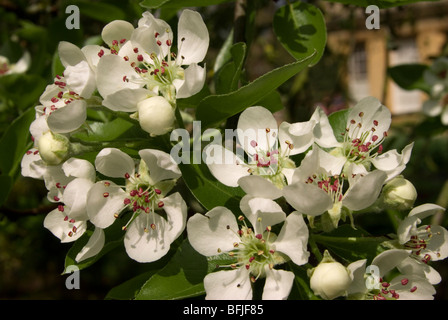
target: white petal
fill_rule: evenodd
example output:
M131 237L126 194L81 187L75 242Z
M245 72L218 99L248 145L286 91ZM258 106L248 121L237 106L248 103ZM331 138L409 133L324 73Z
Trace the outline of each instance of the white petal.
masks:
M167 223L165 227L164 234L166 241L171 243L179 237L184 230L186 226L187 212L187 206L180 194L177 192L161 200L164 204L163 208L167 216Z
M81 48L81 49L90 67L93 71L95 71L97 66L100 59L99 53L102 49L104 52L108 52L106 48L98 45L87 45Z
M367 259L362 259L364 260L359 260L352 263L347 266L347 268L350 272L350 275L352 279L352 282L347 291L348 295L354 294L363 293L367 291L366 284L366 280L364 277L366 270L366 265Z
M387 177L385 173L381 171L373 171L365 176L360 178L352 185L351 184L349 188L345 194L343 200L343 205L351 210L361 210L368 207L374 203L377 199L384 183Z
M388 131L390 126L391 120L391 114L388 108L381 104L379 100L373 97L366 97L357 103L350 111L348 117L347 123L347 127L350 128L348 135L353 139L360 138L363 133L370 131L374 127L377 133L382 136L383 133ZM351 125L350 121L355 119L356 123L361 123L362 127L361 131L356 125ZM375 120L379 124L373 125Z
M251 282L249 278L249 271L245 270L245 268L240 268L235 270L213 272L207 275L204 279L204 286L206 293L205 300L252 300L252 289Z
M332 128L330 124L327 116L321 108L317 107L310 120L314 120L317 122L313 129L314 139L316 143L320 146L326 148L330 148L337 147L341 144L337 140L335 136Z
M96 89L96 82L95 75L91 69L87 61L83 61L73 66L69 66L64 70L64 75L66 82L70 89L78 94L82 97L87 99L90 98L93 93Z
M51 231L56 237L60 239L62 243L71 242L76 240L82 236L86 229L86 221L77 221L74 223L69 222L70 219L66 219L66 214L61 212L57 209L56 209L47 214L44 220L44 227ZM76 230L76 232L73 231Z
M199 63L204 59L208 49L209 43L209 35L208 30L201 16L198 12L187 9L181 13L178 24L178 58L179 64L186 65L193 63Z
M444 228L440 226L434 225L436 226L431 226L431 230L432 236L431 240L426 248L431 257L431 260L434 261L442 260L448 257L448 231Z
M233 243L241 241L240 240L236 233L238 226L235 217L231 211L224 207L215 207L204 215L197 213L188 220L187 225L188 240L194 249L203 255L208 256L218 255L221 252L227 252L234 249Z
M423 113L431 117L435 117L441 114L443 108L438 99L427 99L423 104L422 109Z
M266 276L266 280L263 292L262 299L265 300L286 300L290 293L293 283L295 277L293 272L281 270L269 270Z
M23 156L21 162L21 172L22 176L26 177L30 177L36 179L43 179L47 166L40 156L37 149L30 149L28 153Z
M403 274L410 275L416 275L420 277L426 278L431 284L435 285L439 283L442 279L439 273L433 268L429 265L409 256L401 262L398 266L398 270Z
M189 67L184 70L184 78L185 78L180 87L176 87L177 89L176 98L186 98L191 96L199 92L203 87L205 82L206 76L206 69L200 66L195 63L191 63Z
M72 132L76 130L83 125L87 118L87 114L86 103L84 100L76 100L71 102L65 106L54 111L48 116L47 121L49 127L53 132L58 133L68 133Z
M149 170L150 175L151 179L154 183L165 180L176 179L180 177L181 173L176 163L169 154L159 150L153 149L146 149L138 151L141 158L146 164Z
M76 220L88 220L87 209L86 211L87 199L87 195L90 188L95 184L90 180L78 178L68 183L64 191L64 204L70 208L70 216Z
M110 181L100 181L90 188L87 198L87 212L91 222L97 227L102 228L106 228L112 224L113 224L116 219L114 215L121 212L121 210L125 207L124 200L126 197L126 193L121 188Z
M300 265L307 263L310 254L307 250L307 246L309 231L301 213L295 212L290 213L286 219L285 223L278 237L274 242L275 250L286 254L295 264Z
M405 259L409 256L409 252L405 250L395 249L391 249L381 253L373 259L371 265L375 265L379 268L380 276L383 276L396 267Z
M266 227L275 225L282 222L286 219L286 215L283 211L281 207L274 201L270 199L263 198L246 195L241 199L240 206L241 210L245 215L251 223L253 227L256 234L261 234L266 231Z
M238 142L247 153L251 155L256 153L256 149L267 151L272 148L277 149L278 147L278 128L276 120L270 111L263 107L256 106L254 107L250 107L242 112L239 118L237 128ZM257 143L257 147L252 146L253 141ZM267 133L268 129L270 133Z
M428 204L423 204L416 207L411 210L408 215L409 217L414 216L418 217L421 221L422 220L441 211L445 211L445 208L435 204L427 203Z
M238 182L239 185L246 193L256 197L271 199L273 200L282 197L282 191L275 186L272 182L265 178L260 176L254 175L249 175L251 176L246 176L239 179Z
M114 20L106 25L103 29L101 35L104 42L110 47L112 47L112 42L116 39L119 43L123 39L130 40L134 28L132 24L126 21L120 20Z
M395 290L399 295L399 300L432 300L434 299L433 295L437 292L436 291L433 286L424 278L415 276L409 277L406 275L402 275L394 278L390 283L390 289ZM403 285L402 281L406 279L408 280L407 285ZM415 291L411 292L411 288L416 287Z
M96 172L94 167L88 160L74 158L70 158L62 164L62 168L66 176L69 177L84 178L94 182L96 176Z
M97 156L95 160L95 166L97 171L109 177L120 178L124 178L128 174L131 176L135 173L135 166L134 161L129 155L118 149L114 148L105 148L100 151Z
M39 116L30 124L30 128L29 128L31 135L34 138L35 146L39 139L42 135L50 130L47 123L47 118L44 116Z
M117 91L106 96L102 103L106 107L113 111L132 112L137 112L137 104L141 101L155 94L151 91L143 88L130 89L132 88L124 88L124 89Z
M169 252L171 241L170 237L167 237L165 233L167 228L167 221L158 214L151 213L149 214L142 212L129 226L126 232L124 243L126 251L129 257L139 262L152 262L158 260ZM155 229L150 228L151 223L155 224Z
M317 186L313 185L309 185L302 182L298 182L287 186L283 187L283 194L288 203L295 209L301 213L308 215L316 216L322 214L333 207L333 202L330 196L324 191Z
M23 56L14 64L11 67L9 71L12 73L22 73L26 72L29 68L31 64L31 56L29 52L24 52Z
M79 48L75 45L69 42L63 41L61 41L58 46L58 51L59 57L63 66L66 67L70 66L74 66L81 62L85 60L85 57L83 53L80 48Z
M305 152L313 143L314 141L313 129L315 125L315 121L306 121L308 122L296 123L291 124L286 122L282 122L279 127L279 140L280 148L289 148L289 144L285 144L287 142L292 144L292 148L288 154L293 155Z
M96 227L93 233L90 237L87 243L81 250L77 255L74 260L78 263L83 261L96 255L101 251L104 246L105 242L105 235L103 229L99 228Z
M220 145L214 144L209 144L204 148L203 155L204 160L208 167L210 171L217 180L226 185L232 187L238 187L238 181L241 177L249 175L249 173L243 165L238 164L243 162L231 151L225 148Z
M125 88L136 89L142 87L142 85L135 82L134 79L139 79L139 77L129 63L119 56L118 55L110 54L102 57L98 63L96 74L97 87L99 92L103 98L120 90Z

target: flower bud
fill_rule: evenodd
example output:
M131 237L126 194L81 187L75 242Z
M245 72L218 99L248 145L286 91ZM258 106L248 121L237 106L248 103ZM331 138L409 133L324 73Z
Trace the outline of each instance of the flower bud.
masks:
M336 261L325 251L324 259L322 261L317 267L312 270L310 285L315 294L327 300L331 300L345 294L352 281L347 268L340 263Z
M141 128L152 135L150 136L162 135L172 130L174 124L175 118L174 110L170 103L166 99L161 96L156 96L145 99L139 102L137 106L138 112L138 118Z
M67 137L63 135L54 133L50 131L48 131L39 138L37 146L41 157L47 165L57 165L61 163L68 158L70 149L70 143Z
M411 182L404 178L399 176L390 181L384 186L383 191L382 197L384 205L391 208L401 210L411 209L417 197L417 192L415 188Z

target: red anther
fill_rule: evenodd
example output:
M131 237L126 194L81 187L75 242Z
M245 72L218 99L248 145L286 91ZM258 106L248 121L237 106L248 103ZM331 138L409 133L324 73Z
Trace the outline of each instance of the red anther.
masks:
M98 56L101 58L104 54L104 50L101 49L98 53Z
M378 121L376 120L374 120L373 123L375 126L378 126Z
M160 46L162 45L162 42L159 40L157 40L157 45Z
M59 197L56 196L55 195L53 199L56 201L60 201Z
M118 45L118 41L117 40L113 40L112 43L113 46L117 46Z
M138 53L139 51L137 47L136 47L133 49L134 53Z
M258 239L262 239L262 234L258 234L254 236L257 238Z
M125 205L129 205L131 202L132 201L128 198L126 198L125 197L124 202Z
M67 217L69 216L65 216L64 221L68 221L69 218Z
M129 173L125 173L125 178L128 179L130 178L130 174Z
M169 38L167 41L166 39L166 44L167 46L171 46L172 44L172 42Z
M159 189L154 189L155 193L157 194L161 194L161 190Z
M161 208L164 206L163 200L162 202L161 200L158 204L158 207Z
M411 288L410 291L412 293L416 291L417 290L417 286L415 286Z
M108 192L104 192L103 195L103 197L107 198L108 196L109 198L109 193Z
M134 197L135 196L138 194L137 190L133 189L135 190L131 190L130 192L130 196Z
M402 285L407 285L409 281L406 277L405 279L402 279L401 282Z
M137 57L137 60L141 62L143 61L143 57L140 53Z
M120 40L120 44L122 44L126 42L127 40L123 38L123 39Z
M155 38L157 38L160 34L157 32L155 34Z
M60 212L64 212L64 206L62 205L58 205L58 209Z
M372 141L374 142L378 140L378 136L377 135L373 135L372 137Z

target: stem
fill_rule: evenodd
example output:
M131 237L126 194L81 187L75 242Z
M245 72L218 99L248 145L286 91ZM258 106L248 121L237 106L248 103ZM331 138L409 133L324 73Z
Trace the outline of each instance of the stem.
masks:
M312 252L315 256L318 261L320 262L322 259L323 258L321 253L314 239L314 235L310 234L308 241L308 243L310 246Z
M175 106L174 105L175 109L175 116L179 127L183 129L185 129L185 125L183 121L182 116L180 112L179 108L178 108Z

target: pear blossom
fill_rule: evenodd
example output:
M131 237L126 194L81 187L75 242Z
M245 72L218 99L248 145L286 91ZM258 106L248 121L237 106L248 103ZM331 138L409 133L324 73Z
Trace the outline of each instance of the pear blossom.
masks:
M372 171L365 174L349 174L342 172L346 162L342 157L338 157L324 151L315 144L312 150L306 155L301 164L294 172L291 183L283 188L283 195L289 204L301 213L311 216L317 216L322 214L328 212L335 227L336 227L341 217L343 207L353 211L363 210L373 204L377 199L384 183L386 179L386 173L378 170ZM348 188L344 185L348 182Z
M201 90L205 81L205 68L198 65L204 58L208 48L209 40L208 30L199 13L191 10L186 9L181 13L178 24L177 55L171 51L173 44L173 34L170 26L165 21L155 18L150 12L145 12L139 21L138 26L130 35L130 40L123 45L114 54L102 57L98 63L97 74L98 89L104 100L103 105L115 111L133 112L137 111L137 105L141 101L161 93L173 106L176 98L184 98L193 95Z
M96 170L106 176L113 178L121 178L125 181L125 185L121 186L109 180L103 180L98 182L91 188L87 197L87 212L90 220L95 226L103 229L109 227L118 218L129 211L133 214L123 228L126 232L124 239L125 250L131 258L140 262L150 262L158 260L168 252L171 244L185 229L187 209L185 202L178 192L167 196L168 192L174 187L176 179L181 176L180 170L168 154L158 150L150 149L139 150L140 159L137 171L134 159L119 149L113 148L106 148L98 153L95 162ZM165 211L166 217L158 213L160 209Z
M4 56L0 56L0 76L3 76L11 74L20 73L25 73L28 69L31 63L31 58L29 52L25 52L21 58L15 63L10 63L10 62L8 58Z
M380 198L381 203L388 208L393 208L399 210L404 210L412 208L417 197L417 192L413 184L402 176L398 176L387 182L384 186Z
M367 260L365 259L356 261L352 263L347 267L350 270L353 281L348 289L348 299L369 300L433 300L436 292L432 284L424 277L414 274L408 274L402 272L388 280L387 279L397 267L401 263L409 256L408 250L394 249L383 251L372 260L370 266L376 266L378 271L376 283L371 283L367 277L366 270Z
M342 157L348 162L346 168L351 167L352 173L366 173L370 170L372 165L377 169L381 170L387 173L387 180L390 180L402 172L405 168L410 158L413 146L413 142L407 145L400 154L395 150L391 150L384 153L382 144L388 135L388 131L391 123L391 114L388 108L382 104L379 100L373 97L366 97L360 101L349 111L345 131L341 133L343 136L343 143L335 142L331 145L327 144L322 144L317 141L315 142L324 148L333 148L331 154ZM330 132L328 122L322 122L321 127L325 128L326 132ZM325 119L325 115L321 114L321 119Z
M274 199L281 197L281 189L290 182L295 164L289 157L306 151L313 144L313 130L315 123L314 119L307 122L289 124L283 121L278 127L277 122L270 111L260 106L248 107L240 116L237 127L237 136L238 142L241 147L237 150L236 154L222 146L217 144L209 144L204 151L206 164L215 178L224 184L233 187L240 186L246 193L256 196ZM244 151L249 159L244 162Z
M251 225L247 225L243 216L237 217L228 209L224 207L216 207L205 214L197 213L188 220L187 225L188 240L195 250L206 256L211 256L226 253L236 261L229 266L231 270L225 270L209 273L204 279L204 285L206 293L206 299L212 300L229 299L252 299L252 283L261 278L266 278L262 299L286 299L290 292L295 274L289 271L273 269L276 265L280 265L290 260L299 266L308 262L309 252L307 252L308 230L301 214L293 212L286 217L280 206L273 200L246 195L241 201L240 208ZM284 223L278 236L271 231L271 227L280 223ZM242 226L238 226L238 222L243 222ZM219 266L220 269L227 266Z
M448 58L444 57L438 57L433 63L424 73L423 76L424 81L430 86L429 98L423 103L422 109L425 114L431 117L440 116L443 124L448 126L448 79L447 75L448 69Z
M343 265L334 259L326 249L323 258L316 267L308 271L310 278L310 287L316 295L318 295L326 300L331 300L341 296L345 296L346 292L352 281L349 270Z
M440 282L441 278L437 271L428 264L432 261L437 261L442 260L448 257L448 232L444 227L437 225L425 225L419 226L423 220L439 212L445 211L444 208L434 204L424 204L412 209L404 220L400 222L397 230L398 242L403 249L411 250L410 257L400 265L400 269L409 273L411 272L426 277L431 284L436 284Z

